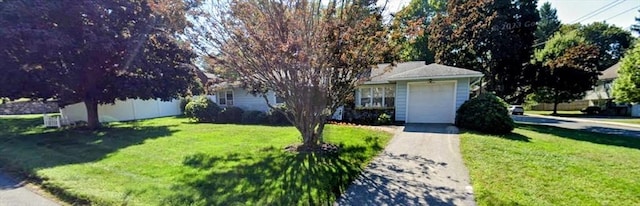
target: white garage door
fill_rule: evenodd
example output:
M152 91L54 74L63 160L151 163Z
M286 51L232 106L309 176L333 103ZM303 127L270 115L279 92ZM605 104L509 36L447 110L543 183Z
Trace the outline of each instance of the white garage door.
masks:
M455 113L455 82L443 82L441 83L409 83L409 89L407 111L407 123L454 123Z

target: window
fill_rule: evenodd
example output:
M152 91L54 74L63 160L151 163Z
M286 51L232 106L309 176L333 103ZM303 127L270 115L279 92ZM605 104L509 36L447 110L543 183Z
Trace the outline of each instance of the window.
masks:
M384 107L394 107L395 105L395 88L391 86L392 87L385 87L384 96Z
M359 106L364 107L371 107L371 88L361 88L360 91L360 102Z
M361 107L374 108L385 108L394 107L395 99L395 87L392 85L387 85L383 86L377 86L363 87L359 89L357 106Z
M230 89L229 91L219 92L218 95L218 100L219 105L227 105L232 106L233 104L233 93Z
M384 94L383 88L379 87L374 87L376 88L372 88L373 92L373 97L372 106L375 107L382 107L383 105L383 92Z

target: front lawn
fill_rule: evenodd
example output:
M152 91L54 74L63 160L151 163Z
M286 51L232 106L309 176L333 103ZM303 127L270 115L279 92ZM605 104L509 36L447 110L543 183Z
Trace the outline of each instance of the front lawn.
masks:
M461 135L461 148L465 162L470 172L476 199L479 205L637 205L640 201L640 139L557 128L556 127L529 125L518 125L512 134L502 137L483 135L472 132L466 132Z
M578 111L557 111L557 115L555 116L566 117L585 117L590 116ZM530 111L525 111L525 114L534 114L548 116L552 116L550 115L554 112L552 111L538 111L528 110Z
M383 132L345 126L328 125L325 132L326 141L344 146L338 157L315 155L294 154L283 150L288 145L300 142L299 133L292 127L285 127L188 123L186 119L173 117L153 119L136 122L111 124L106 128L96 131L46 129L41 127L41 117L27 117L0 117L0 163L8 170L20 171L37 176L45 187L68 201L88 200L95 205L261 205L269 204L287 205L331 203L359 173L362 167L385 146L392 135Z

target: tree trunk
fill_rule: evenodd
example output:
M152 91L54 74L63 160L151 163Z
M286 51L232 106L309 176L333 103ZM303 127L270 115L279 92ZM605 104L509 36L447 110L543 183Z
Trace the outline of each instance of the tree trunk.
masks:
M92 130L97 129L100 125L100 124L98 116L98 105L97 101L85 99L84 101L87 112L87 124L88 128Z
M554 106L552 115L555 115L553 116L557 115L557 107L559 103L558 91L556 91L558 90L554 91Z

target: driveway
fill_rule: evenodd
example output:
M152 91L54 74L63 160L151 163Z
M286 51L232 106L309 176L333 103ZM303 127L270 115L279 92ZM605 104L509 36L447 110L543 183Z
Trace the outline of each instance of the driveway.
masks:
M607 134L612 134L640 138L640 128L628 126L611 124L612 123L606 123L590 120L584 120L576 118L555 117L520 115L514 115L513 118L515 122L522 123L544 125L553 126L570 129L582 130L587 131L600 133Z
M475 205L473 194L468 173L463 163L459 148L459 138L457 127L443 124L409 124L404 127L397 128L395 135L382 154L375 158L367 167L361 176L354 182L337 202L337 205Z
M13 180L4 174L0 173L0 206L57 206L60 205L35 193L29 190L19 183Z

